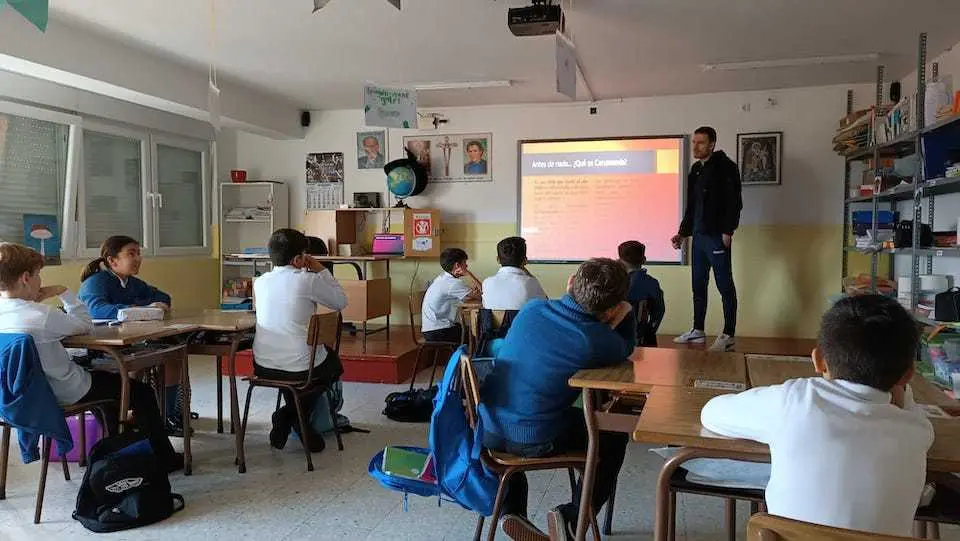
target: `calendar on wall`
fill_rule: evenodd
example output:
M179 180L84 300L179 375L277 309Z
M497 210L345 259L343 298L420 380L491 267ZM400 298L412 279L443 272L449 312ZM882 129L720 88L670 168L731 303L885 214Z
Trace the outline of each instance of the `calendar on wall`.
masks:
M344 154L340 152L326 152L322 153L311 153L306 156L306 197L308 209L336 209L343 203L344 191Z

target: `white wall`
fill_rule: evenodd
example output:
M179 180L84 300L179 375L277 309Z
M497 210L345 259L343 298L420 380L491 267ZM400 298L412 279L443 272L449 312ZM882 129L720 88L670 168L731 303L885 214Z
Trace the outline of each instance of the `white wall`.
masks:
M493 183L430 184L425 196L412 199L411 205L442 208L450 220L484 223L509 223L517 220L517 141L525 139L688 134L701 125L712 125L719 131L719 147L736 159L736 133L759 131L784 131L783 185L779 187L751 187L744 190L743 224L841 224L843 161L831 149L830 141L839 119L845 114L846 87L835 86L762 92L724 93L639 99L600 103L598 116L588 115L588 104L528 105L436 109L451 120L443 130L431 133L492 132ZM351 201L353 191L385 191L382 171L361 171L356 168L356 132L364 130L361 110L317 111L303 141L276 141L240 132L237 143L237 167L249 170L251 178L280 179L291 183L292 217L301 216L304 209L304 159L308 152L340 151L346 154L346 200ZM423 133L413 130L389 130L389 158L403 157L402 136ZM871 95L869 84L856 87L857 97Z

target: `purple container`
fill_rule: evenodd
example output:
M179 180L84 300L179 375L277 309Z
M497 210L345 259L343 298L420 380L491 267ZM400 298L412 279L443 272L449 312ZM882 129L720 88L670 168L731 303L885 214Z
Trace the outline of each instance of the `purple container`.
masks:
M86 456L89 457L92 448L99 440L103 438L103 430L93 413L87 412L85 416L85 425L83 428L85 431ZM66 422L74 442L74 446L72 450L67 453L67 462L79 463L80 453L80 433L81 427L79 415L66 417ZM55 442L52 447L52 461L60 461L61 457Z

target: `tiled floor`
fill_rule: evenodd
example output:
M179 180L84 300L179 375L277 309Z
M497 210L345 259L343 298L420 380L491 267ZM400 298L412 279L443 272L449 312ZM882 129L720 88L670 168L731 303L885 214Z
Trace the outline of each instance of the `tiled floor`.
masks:
M370 434L345 434L345 451L339 454L331 438L325 452L314 456L316 471L308 473L298 442L292 439L284 451L271 450L267 442L269 417L276 395L267 390L257 390L251 408L246 449L248 473L240 476L233 465L232 437L215 433L215 398L212 362L197 357L191 370L194 382L194 409L202 414L194 441L194 476L171 475L172 488L186 497L186 509L168 520L150 527L108 535L107 539L201 539L205 541L244 539L282 540L471 540L477 517L449 503L438 508L436 500L411 496L407 513L402 510L400 495L382 488L365 473L369 459L387 444L426 444L426 426L394 423L381 416L384 395L403 386L364 384L345 384L345 412L356 425L373 430ZM78 539L94 536L70 518L81 474L74 464L72 482L64 481L58 465L50 468L42 524L31 524L39 466L21 464L13 444L7 501L0 501L0 540ZM620 479L612 539L630 541L651 538L654 503L653 486L661 460L640 446L630 446ZM678 540L704 541L722 538L722 503L717 499L682 496L679 501ZM565 473L543 473L530 475L530 504L533 522L543 525L546 511L570 497ZM944 539L960 540L956 530L944 532Z

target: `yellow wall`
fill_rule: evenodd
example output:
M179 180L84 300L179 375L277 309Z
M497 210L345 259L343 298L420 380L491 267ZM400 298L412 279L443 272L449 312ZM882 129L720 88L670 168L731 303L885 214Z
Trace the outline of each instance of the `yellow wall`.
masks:
M144 259L139 277L171 295L173 302L174 314L187 314L217 307L219 302L219 263L217 259L206 256L192 257L160 257ZM44 285L64 285L76 293L80 284L80 274L87 262L69 261L63 265L46 267L40 272Z
M815 338L820 317L828 305L828 298L840 292L841 225L776 226L743 226L736 233L733 250L734 272L739 300L738 335ZM461 246L470 255L470 268L481 280L497 271L495 244L504 237L516 234L516 225L512 223L488 224L444 223L442 233L443 246ZM692 301L689 266L650 266L649 272L660 281L665 293L667 312L661 333L677 334L690 328L692 321ZM441 272L437 260L392 262L394 323L406 324L408 320L407 300L415 270L417 288ZM568 277L575 267L571 265L532 265L530 269L540 280L549 296L563 295ZM707 332L718 332L722 325L721 302L712 283L707 324ZM353 272L340 266L338 276L351 277ZM852 264L850 268L859 268L860 264Z

